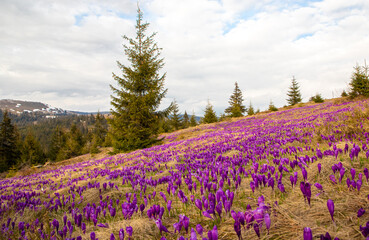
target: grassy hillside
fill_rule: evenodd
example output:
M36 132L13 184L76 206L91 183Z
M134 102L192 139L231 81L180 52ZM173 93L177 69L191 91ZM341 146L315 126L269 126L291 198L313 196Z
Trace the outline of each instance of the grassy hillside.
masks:
M336 99L320 104L307 104L274 112L191 128L165 135L165 144L129 153L86 160L74 159L61 164L28 171L26 176L18 176L0 181L1 205L0 213L1 239L101 239L121 239L124 231L124 239L145 239L201 239L200 234L203 228L202 237L209 239L301 239L311 231L313 238L317 239L328 232L333 239L364 239L369 232L369 228L364 228L369 219L368 195L369 191L368 178L369 100L347 101L343 99ZM333 201L334 209L331 213Z

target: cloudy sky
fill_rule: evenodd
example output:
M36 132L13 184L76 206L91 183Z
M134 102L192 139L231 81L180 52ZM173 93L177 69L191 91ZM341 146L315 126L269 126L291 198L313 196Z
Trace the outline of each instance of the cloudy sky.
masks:
M300 85L303 101L307 101L313 94L320 93L326 98L337 97L348 85L355 64L363 65L369 54L369 0L325 0L319 1L291 0L140 0L140 6L144 13L144 20L150 23L149 32L158 32L155 39L161 49L165 62L164 71L168 73L165 82L168 89L166 99L161 103L165 107L175 98L181 110L201 116L209 98L219 115L227 106L237 80L242 91L247 106L251 101L254 107L264 111L272 100L278 108L286 104L286 93L294 75ZM115 84L111 73L121 74L115 61L128 64L123 51L123 34L134 38L137 1L129 0L31 0L0 0L0 98L39 101L69 110L92 111L106 111L110 109L110 84Z

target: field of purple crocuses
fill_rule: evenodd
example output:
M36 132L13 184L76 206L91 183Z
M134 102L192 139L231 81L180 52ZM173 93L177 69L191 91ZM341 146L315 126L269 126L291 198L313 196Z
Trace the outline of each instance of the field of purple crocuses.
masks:
M101 239L169 239L207 240L226 239L368 239L369 233L369 171L369 100L350 101L343 99L335 99L319 104L302 104L298 107L281 109L276 112L258 114L253 116L234 119L224 122L194 127L165 135L164 144L128 153L66 165L59 165L31 175L9 178L0 180L0 218L1 230L0 239Z

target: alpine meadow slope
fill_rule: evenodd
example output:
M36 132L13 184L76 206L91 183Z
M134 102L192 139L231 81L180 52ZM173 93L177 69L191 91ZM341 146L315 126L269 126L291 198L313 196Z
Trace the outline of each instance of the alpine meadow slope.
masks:
M37 169L33 174L0 180L0 219L2 239L213 239L365 239L369 234L368 178L369 156L369 99L353 100L343 98L324 101L319 104L301 104L274 112L260 113L249 117L233 118L228 121L202 125L163 135L165 139L163 144L123 154L103 158L52 166L45 169Z

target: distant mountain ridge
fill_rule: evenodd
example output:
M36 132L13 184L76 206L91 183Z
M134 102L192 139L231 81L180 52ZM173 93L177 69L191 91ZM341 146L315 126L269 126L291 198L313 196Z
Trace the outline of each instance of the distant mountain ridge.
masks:
M11 112L12 114L33 113L42 113L48 115L66 115L71 114L82 115L97 114L97 112L89 112L75 111L65 110L61 108L53 107L48 104L43 103L39 102L28 101L8 99L3 99L1 100L0 101L0 109L4 111L6 110ZM110 112L106 111L102 112L99 113L103 114L110 114Z
M19 100L7 99L3 99L1 100L0 101L0 109L3 110L7 110L14 114L29 113L36 113L55 114L53 115L60 114L65 114L68 112L64 110L63 109L50 106L50 105L39 102L27 101Z

